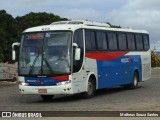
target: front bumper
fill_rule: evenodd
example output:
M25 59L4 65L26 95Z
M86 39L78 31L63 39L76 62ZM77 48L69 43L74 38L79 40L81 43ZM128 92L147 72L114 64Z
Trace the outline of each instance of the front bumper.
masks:
M45 95L49 95L64 94L73 94L71 86L71 84L66 84L68 85L64 85L50 86L27 86L19 85L19 90L21 94L36 94ZM48 92L43 93L38 91L42 89L43 89L44 91L44 89Z

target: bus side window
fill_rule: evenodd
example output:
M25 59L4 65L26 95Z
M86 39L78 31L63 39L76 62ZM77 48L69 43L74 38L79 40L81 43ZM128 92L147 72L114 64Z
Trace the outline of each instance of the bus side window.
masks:
M149 36L147 35L143 35L144 47L145 50L148 50L149 48Z
M96 50L96 46L95 37L95 32L93 31L88 31L88 29L85 33L86 49L86 50L93 51L91 50Z
M103 32L97 32L96 34L97 44L98 50L107 50L107 45L106 38L106 34Z
M137 50L143 50L143 44L142 35L140 34L136 34L136 44Z
M118 41L119 45L118 43L119 47L119 50L126 50L127 48L126 35L123 33L118 33Z
M108 40L109 50L117 50L117 40L116 33L113 33L109 32L108 35Z
M127 37L128 49L131 50L135 50L135 39L134 34L130 33L127 33Z
M80 30L76 30L74 34L73 42L76 43L77 43L79 49L80 48L81 49L81 53L80 60L78 60L78 61L74 59L75 52L74 54L73 52L73 72L77 72L81 69L83 61L84 52L84 48L83 33L83 29L78 29Z

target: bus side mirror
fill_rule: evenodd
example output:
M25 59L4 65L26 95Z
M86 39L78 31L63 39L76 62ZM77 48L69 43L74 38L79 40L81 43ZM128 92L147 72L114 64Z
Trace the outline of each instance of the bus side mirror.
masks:
M15 50L12 50L12 60L15 61L16 59L16 54Z
M16 42L17 43L13 43L12 46L12 60L15 61L16 59L16 55L15 46L20 46L20 43Z
M81 51L80 47L79 49L77 43L73 43L74 53L75 53L74 58L76 60L80 60Z
M75 60L80 60L80 56L81 52L80 48L76 48L75 51Z

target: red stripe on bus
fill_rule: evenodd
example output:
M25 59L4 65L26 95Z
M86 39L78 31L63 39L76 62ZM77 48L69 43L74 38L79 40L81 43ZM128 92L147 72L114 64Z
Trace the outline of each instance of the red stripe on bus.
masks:
M57 76L51 77L52 79L57 80L69 80L69 75L65 75L67 76Z
M87 59L88 58L99 60L113 60L123 56L129 52L87 52L86 55Z

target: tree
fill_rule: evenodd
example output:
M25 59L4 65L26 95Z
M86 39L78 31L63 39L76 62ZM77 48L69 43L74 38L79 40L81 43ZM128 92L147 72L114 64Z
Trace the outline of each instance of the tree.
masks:
M18 34L17 30L18 32L17 24L16 20L9 14L5 12L7 11L4 10L0 10L0 45L1 43L0 47L1 45L0 50L0 62L11 61L11 47L13 42L17 41L17 34L18 36L17 32Z
M160 57L155 51L151 51L151 66L154 67L160 67Z

